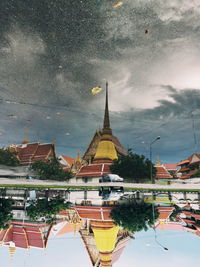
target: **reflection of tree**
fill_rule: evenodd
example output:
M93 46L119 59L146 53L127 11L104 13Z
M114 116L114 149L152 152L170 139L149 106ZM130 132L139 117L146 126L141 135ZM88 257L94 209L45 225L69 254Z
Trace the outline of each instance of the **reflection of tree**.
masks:
M130 204L126 204L119 206L119 207L112 210L111 215L112 219L114 220L116 224L132 232L138 232L136 231L146 230L153 225L155 221L158 217L158 212L159 211L155 210L155 214L153 217L152 212L152 205L151 205L143 203L140 204L132 203Z
M12 200L8 199L5 199L1 198L0 201L0 229L6 229L8 227L9 223L9 222L12 218Z
M50 224L54 222L56 219L56 215L62 210L69 208L71 204L70 202L65 203L65 200L59 197L57 197L48 201L47 199L39 199L35 202L31 203L31 205L27 207L27 213L31 220L36 221L42 218L44 218L46 222L50 223Z
M173 205L174 209L171 215L170 216L170 220L173 221L177 221L177 219L176 219L178 214L181 212L181 208L179 206L175 205Z

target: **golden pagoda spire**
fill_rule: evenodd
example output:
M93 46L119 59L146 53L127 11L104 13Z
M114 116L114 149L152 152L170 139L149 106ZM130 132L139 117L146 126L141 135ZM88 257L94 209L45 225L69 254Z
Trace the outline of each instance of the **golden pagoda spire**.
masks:
M102 135L99 143L97 147L96 154L95 152L94 160L113 160L118 159L117 152L115 148L115 146L112 140L112 131L110 127L109 113L108 102L108 84L106 81L106 93L105 110L103 127L102 131Z
M28 144L29 142L29 136L28 138L29 134L28 135L29 130L27 126L25 127L24 128L24 138L22 142L22 144Z

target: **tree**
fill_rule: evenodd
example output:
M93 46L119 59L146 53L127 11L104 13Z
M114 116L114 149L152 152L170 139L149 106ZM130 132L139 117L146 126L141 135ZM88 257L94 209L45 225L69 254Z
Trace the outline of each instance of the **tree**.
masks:
M8 166L17 166L19 163L19 161L16 156L17 154L17 152L12 152L7 148L1 148L0 151L0 164Z
M50 200L46 199L39 199L35 202L31 203L31 205L27 207L27 213L31 220L36 221L42 218L44 218L47 223L51 223L56 220L56 215L62 210L69 208L71 205L71 203L69 202L65 203L65 200L60 197L56 197L56 198Z
M150 177L151 166L152 164L152 175L155 176L156 172L156 170L151 161L143 155L134 154L130 148L127 155L121 155L118 159L114 161L110 168L112 173L118 174L122 177L126 178L129 180L138 182L142 180L147 179Z
M66 181L71 178L72 178L72 173L68 171L63 170L62 168L57 161L51 162L47 162L37 161L33 163L30 168L34 171L35 171L38 176L39 179L44 180L55 180Z
M4 229L8 228L9 224L9 222L12 218L13 217L12 212L12 200L8 199L6 199L0 198L0 229Z
M130 204L125 204L113 209L111 212L111 216L115 223L120 226L132 232L135 232L145 230L145 231L149 228L147 227L151 227L154 225L155 221L158 217L158 212L154 207L154 206L150 204L140 203L142 204L132 203Z
M191 178L195 178L200 177L200 169L198 169L195 174L191 175L190 179Z

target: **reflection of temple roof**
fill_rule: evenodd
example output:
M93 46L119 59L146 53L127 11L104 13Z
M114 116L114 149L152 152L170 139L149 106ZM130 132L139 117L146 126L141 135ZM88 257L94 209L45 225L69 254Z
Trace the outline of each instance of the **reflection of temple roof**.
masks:
M22 248L36 247L39 248L45 248L47 244L48 238L50 232L51 226L47 226L46 224L38 224L40 225L34 224L29 224L23 223L25 224L17 223L13 223L11 224L10 224L9 228L5 230L1 230L0 235L0 240L3 244L4 245L9 245L10 242L13 242L15 245L15 247Z
M185 230L185 227L180 223L182 222L167 222L163 224L158 223L156 226L157 229L170 230L177 230L175 231L180 230Z
M82 225L82 222L78 223L70 223L66 221L59 223L53 226L52 231L56 236L64 235L69 233L78 232Z
M122 254L123 251L126 246L130 240L130 235L127 230L126 232L124 229L124 233L125 233L127 234L123 234L122 238L119 234L118 239L118 240L116 244L116 246L112 254L112 264L113 264L118 261L118 260Z
M158 221L159 220L167 220L171 214L172 214L174 209L176 208L173 207L157 207L157 209L159 213Z
M104 207L86 206L75 206L75 208L77 211L80 217L84 219L99 220L108 221L112 221L111 216L110 218L111 209L112 211L113 207Z

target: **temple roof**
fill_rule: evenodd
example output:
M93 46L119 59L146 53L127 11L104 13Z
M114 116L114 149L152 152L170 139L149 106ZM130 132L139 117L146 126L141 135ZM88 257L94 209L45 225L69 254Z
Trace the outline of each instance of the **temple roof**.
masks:
M177 168L177 164L175 163L163 163L162 165L169 171L170 170L174 170L174 172Z
M34 143L30 143L26 144L14 145L9 146L9 149L18 153L17 156L17 157L19 160L21 165L24 165L32 163L36 161L47 161L50 156L56 157L55 152L55 148L54 144L49 143L47 144L42 144L38 142Z
M96 131L86 151L83 156L83 159L89 162L91 162L95 157L99 159L100 158L107 158L105 157L111 158L111 160L115 159L120 155L127 154L127 153L122 146L119 141L116 137L112 135L112 130L110 126L109 112L108 103L108 83L106 83L106 93L105 108L103 126L102 130L100 130Z
M114 160L118 158L116 150L114 144L111 140L101 140L98 145L94 158L94 160L99 159L104 160ZM102 138L104 136L103 134Z
M76 159L65 155L60 155L58 158L60 163L65 166L70 167L71 167L75 160Z
M92 164L85 166L84 165L76 175L77 178L88 177L101 177L103 175L111 173L110 170L111 163L94 163L96 164Z
M173 178L168 171L163 165L159 166L156 166L155 164L156 172L156 176L154 176L158 179Z

